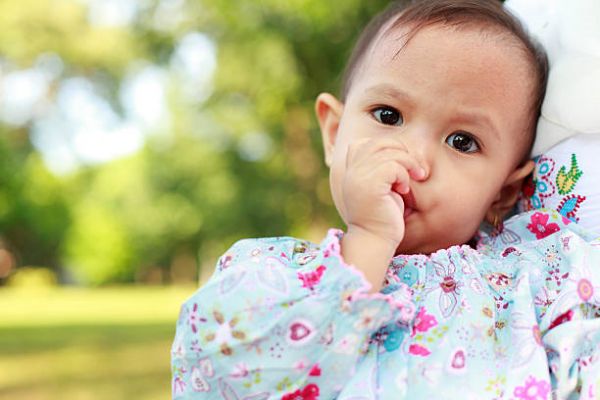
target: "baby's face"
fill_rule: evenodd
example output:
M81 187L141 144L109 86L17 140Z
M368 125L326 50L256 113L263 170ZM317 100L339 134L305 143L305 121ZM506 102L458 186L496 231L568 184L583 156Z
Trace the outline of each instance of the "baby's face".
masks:
M344 105L335 143L330 155L332 192L336 206L343 218L345 207L340 187L344 178L348 144L366 138L393 137L402 142L427 171L427 178L422 181L411 181L410 187L414 198L413 211L405 218L406 234L397 251L403 253L429 253L438 249L467 242L475 232L509 177L519 165L527 144L527 130L533 81L530 67L521 51L512 40L475 29L454 29L436 25L421 29L400 52L402 32L396 31L383 35L365 56L354 77Z

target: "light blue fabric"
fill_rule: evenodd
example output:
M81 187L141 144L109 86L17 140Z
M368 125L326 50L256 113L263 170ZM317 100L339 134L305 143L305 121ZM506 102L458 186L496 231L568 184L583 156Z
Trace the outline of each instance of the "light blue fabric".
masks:
M339 254L340 231L332 230L319 246L292 238L253 239L240 241L220 258L214 276L182 306L172 350L173 399L550 399L554 390L558 399L600 397L600 247L585 232L556 212L538 210L512 217L501 232L481 236L477 250L460 245L428 255L397 256L392 260L382 293L371 295L361 273L344 263Z

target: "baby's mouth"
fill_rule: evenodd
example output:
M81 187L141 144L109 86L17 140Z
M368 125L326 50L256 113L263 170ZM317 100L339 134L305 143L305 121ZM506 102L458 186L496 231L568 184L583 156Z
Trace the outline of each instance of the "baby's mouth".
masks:
M407 217L411 214L416 210L416 204L414 196L412 191L409 191L409 192L405 194L401 194L401 196L404 202L404 213L403 215L405 219Z

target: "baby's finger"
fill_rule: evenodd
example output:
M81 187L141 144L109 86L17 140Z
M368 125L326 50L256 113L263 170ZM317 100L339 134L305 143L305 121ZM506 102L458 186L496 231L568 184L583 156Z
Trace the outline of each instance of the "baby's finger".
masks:
M384 148L395 149L398 151L402 151L407 152L407 148L399 141L390 137L385 138L379 138L375 139L371 138L364 138L358 139L348 145L348 159L357 162L365 158L369 158Z
M391 189L400 193L407 193L409 189L410 178L408 170L402 165L395 160L389 160L379 164L376 170L377 174L381 174L382 181L386 186L387 190Z
M389 148L384 148L374 155L373 160L387 161L388 160L394 160L408 170L411 178L417 180L422 180L425 176L425 171L418 159L407 152Z
M372 142L367 142L367 151L383 152L387 152L391 151L396 153L399 157L405 157L406 162L405 165L413 179L420 180L425 179L427 173L419 158L414 156L408 149L402 141L395 137L385 137L381 138L373 139Z

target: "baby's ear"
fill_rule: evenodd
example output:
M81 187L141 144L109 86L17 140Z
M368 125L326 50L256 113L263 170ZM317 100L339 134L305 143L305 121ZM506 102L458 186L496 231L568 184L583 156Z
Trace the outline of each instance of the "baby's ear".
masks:
M325 158L325 162L327 166L331 165L333 150L337 136L337 133L343 110L343 104L334 96L328 93L322 93L316 98L315 109L322 136Z
M518 200L522 187L524 179L533 171L535 164L532 160L528 160L520 166L515 169L507 178L499 194L492 204L486 215L486 220L493 224L497 218L502 218L511 210Z

